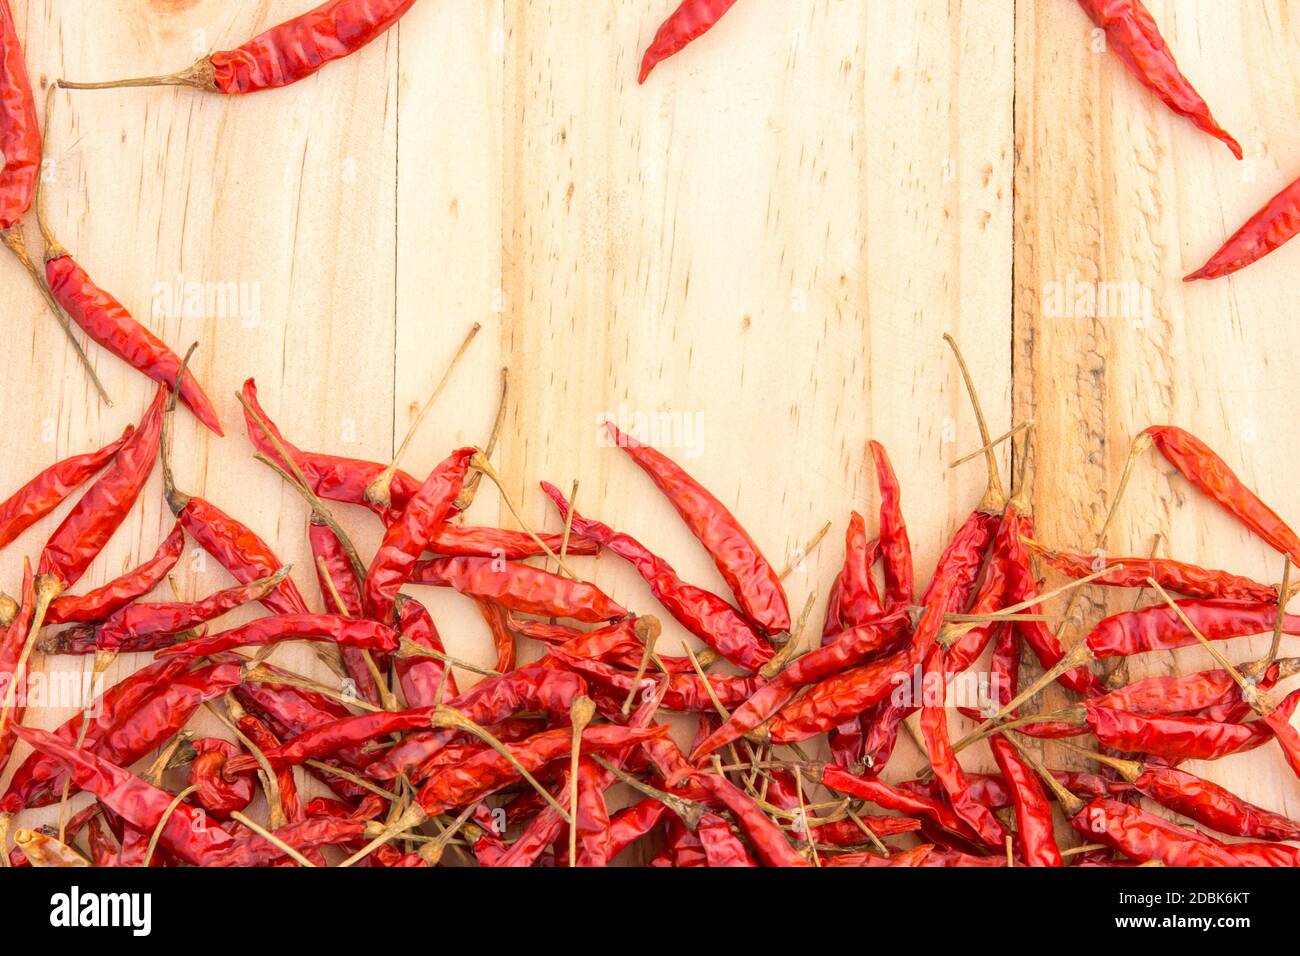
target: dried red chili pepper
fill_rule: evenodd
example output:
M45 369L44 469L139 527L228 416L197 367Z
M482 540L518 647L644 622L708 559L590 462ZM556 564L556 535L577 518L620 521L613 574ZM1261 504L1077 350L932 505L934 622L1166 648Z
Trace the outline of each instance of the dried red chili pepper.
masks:
M391 652L397 649L399 641L398 634L390 628L374 621L319 614L273 615L238 627L162 650L158 656L210 657L221 652L243 647L265 646L288 640L324 641L340 645Z
M543 481L542 489L552 499L563 518L570 523L573 534L593 541L632 564L650 586L655 597L683 627L702 640L729 661L748 671L756 671L775 656L772 647L743 616L717 595L681 581L671 566L628 535L616 532L608 526L578 514L555 486Z
M1152 16L1140 0L1079 0L1080 4L1097 26L1105 32L1108 45L1136 77L1174 112L1189 119L1200 129L1224 143L1238 160L1244 157L1240 145L1214 119L1207 105L1179 69Z
M1160 650L1171 650L1196 644L1198 640L1186 627L1174 609L1163 603L1133 611L1121 612L1101 620L1086 638L1086 645L1097 659L1131 655ZM1177 603L1182 612L1207 639L1214 641L1271 632L1278 617L1278 605L1239 601L1182 600ZM1300 635L1300 615L1283 615L1283 633Z
M1242 700L1240 690L1230 674L1222 668L1175 676L1158 675L1132 683L1086 703L1086 705L1151 714L1199 716L1224 722L1237 722L1249 712L1249 705ZM1300 672L1300 659L1288 658L1273 663L1257 682L1258 689L1267 690L1283 679ZM1245 708L1234 720L1226 715L1239 707Z
M151 559L131 571L84 595L63 595L52 602L45 618L45 624L90 623L103 621L152 591L176 565L184 547L184 533L179 521Z
M922 817L953 833L972 840L977 840L978 836L945 800L897 788L876 779L857 776L835 765L829 765L824 768L821 782L830 789L869 801L884 809L898 812L914 817Z
M658 63L674 55L714 26L717 22L734 4L737 0L684 0L669 17L661 24L651 44L644 53L637 82L643 84Z
M429 559L418 563L411 578L412 583L454 588L467 596L490 599L512 610L543 616L568 618L589 623L602 623L627 617L629 612L590 583L568 579L544 570L521 564L485 558L458 557Z
M432 656L407 656L397 660L394 666L407 704L411 707L431 706L440 702L439 698L454 697L459 693L458 684L446 661ZM421 603L402 595L398 601L398 631L419 646L430 648L439 654L445 654L445 648L432 617Z
M54 464L33 478L0 505L0 548L9 544L25 530L58 507L72 491L81 486L113 459L135 432L134 426L128 426L120 438L97 451L71 457Z
M607 421L606 428L610 436L651 479L673 506L694 536L705 548L731 590L741 612L772 636L788 633L791 623L786 596L777 575L748 534L722 503L676 464L658 451L621 432Z
M224 774L227 762L241 753L241 749L228 741L212 738L200 738L191 742L198 754L189 767L189 784L196 788L194 799L205 811L218 819L227 820L232 812L245 810L252 801L254 794L254 779L250 774L234 775L228 780Z
M361 583L339 539L328 525L314 514L308 528L308 536L322 597L328 609L353 617L365 616ZM340 655L358 696L372 705L381 705L383 698L376 675L372 671L366 659L366 652L356 648L340 648ZM342 604L336 607L336 600Z
M210 54L177 74L97 83L75 83L60 81L61 86L71 89L105 89L137 86L184 86L211 93L237 95L286 86L309 77L330 62L349 56L386 32L413 4L415 0L330 0L308 12L275 26L234 49Z
M671 673L667 675L645 676L638 692L652 694L665 683L662 705L667 710L680 712L711 713L715 711L714 699L725 708L736 707L752 697L762 682L760 678L725 675L706 675L711 693L705 688L698 675L691 673ZM636 675L597 661L569 654L561 647L551 648L551 655L568 667L588 677L595 684L607 686L625 697L637 684Z
M875 464L881 500L879 517L880 527L880 545L886 588L885 598L887 610L913 603L914 577L910 543L901 509L901 491L891 463L883 446L874 440L869 443Z
M1245 862L1243 856L1250 853L1250 844L1238 845L1246 849L1238 851L1208 837L1183 828L1117 800L1100 798L1085 805L1071 816L1071 824L1091 840L1112 846L1136 861L1158 860L1168 866L1230 866L1259 864Z
M1300 539L1288 525L1251 490L1244 485L1224 460L1198 438L1175 426L1151 426L1144 431L1153 441L1159 451L1186 479L1281 553L1289 555L1293 562L1300 563Z
M612 860L638 840L654 831L670 811L663 803L652 798L646 798L617 812L611 817L606 837L608 857Z
M1195 565L1168 559L1128 557L1095 557L1052 549L1031 541L1025 543L1053 569L1075 580L1103 571L1107 573L1092 579L1092 584L1128 588L1144 588L1148 578L1153 578L1166 589L1194 598L1240 600L1259 602L1276 601L1277 593L1274 588L1225 571L1205 569Z
M13 620L0 636L0 773L4 770L12 753L15 740L12 730L13 725L21 721L26 703L25 685L19 686L18 681L26 681L19 669L27 642L27 632L34 610L36 598L30 560L24 559L22 594L22 601ZM6 852L4 845L0 842L0 853Z
M307 815L301 801L292 767L285 767L276 772L281 806L288 822L292 823L303 821ZM263 752L279 747L281 742L267 724L255 715L245 713L237 719L237 727Z
M20 222L32 203L40 168L42 151L37 115L21 47L8 0L0 0L0 151L6 159L0 174L0 231L6 231Z
M433 470L402 512L399 518L389 525L382 543L367 572L364 588L367 612L379 621L392 620L393 604L398 590L410 580L418 561L428 545L435 529L444 524L453 511L453 507L462 487L475 448L462 448L451 455Z
M1300 229L1300 178L1283 189L1233 233L1203 266L1185 277L1184 281L1219 278L1236 272L1267 255L1295 236Z
M832 637L847 629L866 623L882 615L885 610L870 570L879 556L880 541L868 542L864 518L856 512L852 512L846 532L844 563L833 584L823 630L823 643L828 643Z

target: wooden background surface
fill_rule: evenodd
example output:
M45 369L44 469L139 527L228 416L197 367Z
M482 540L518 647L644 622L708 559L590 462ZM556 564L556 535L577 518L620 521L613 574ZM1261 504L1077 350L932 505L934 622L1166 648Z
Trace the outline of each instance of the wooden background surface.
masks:
M232 511L275 545L315 601L302 502L252 458L233 393L249 375L284 432L302 446L385 460L471 322L485 327L407 462L421 474L456 444L484 441L495 409L498 368L509 366L513 390L497 464L533 522L558 527L535 482L580 480L579 507L639 536L694 582L722 587L711 565L641 473L595 437L602 415L666 413L694 439L671 451L733 508L778 565L827 520L834 531L789 581L792 608L816 591L819 623L850 507L873 515L877 504L864 443L875 437L893 454L922 577L984 486L980 463L948 469L978 438L943 332L963 342L996 433L1029 417L1038 424L1033 500L1042 540L1092 547L1133 435L1148 423L1179 423L1209 440L1284 517L1300 520L1294 480L1297 329L1285 314L1298 251L1289 248L1230 280L1184 286L1178 280L1300 168L1300 23L1285 0L1153 0L1149 5L1185 71L1248 152L1245 163L1168 111L1093 43L1091 23L1070 0L742 0L716 29L637 87L638 56L675 0L423 0L381 41L296 87L235 100L175 89L59 94L47 149L51 221L91 275L179 351L197 339L196 372L223 415L224 441L179 416L175 455L180 486ZM34 84L169 72L302 11L308 0L12 0ZM92 353L116 406L101 406L16 263L0 261L0 275L9 348L0 390L8 448L0 463L2 494L57 458L98 446L140 416L153 387L102 349ZM1276 580L1281 560L1237 529L1152 456L1141 463L1107 544L1113 553L1146 552L1159 532L1169 554ZM1272 809L1300 814L1300 791L1273 747L1196 769ZM146 496L84 581L93 587L149 555L171 526L156 473ZM492 643L469 601L421 588L454 655L489 664ZM1136 283L1139 306L1120 316L1064 316L1051 302L1053 283ZM158 303L184 282L240 284L248 308L179 313ZM613 559L586 560L585 571L631 608L658 613L646 589ZM23 554L35 557L66 506L3 553L3 586L14 593ZM228 582L216 563L187 560L177 570L182 594L204 594ZM1133 674L1202 668L1209 658L1194 649L1135 661ZM495 494L483 493L471 518L510 523ZM889 776L915 771L924 758L904 739ZM1090 619L1133 598L1088 593ZM377 541L373 521L347 514L365 550ZM287 647L274 660L308 671L312 655ZM70 711L42 709L29 722L52 727ZM1267 644L1256 638L1229 649L1241 661ZM143 663L124 657L110 680Z

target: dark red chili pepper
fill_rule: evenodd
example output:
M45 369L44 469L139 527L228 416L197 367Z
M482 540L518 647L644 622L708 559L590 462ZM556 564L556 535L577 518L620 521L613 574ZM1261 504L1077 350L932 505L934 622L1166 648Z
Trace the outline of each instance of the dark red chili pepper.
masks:
M1129 588L1146 587L1148 578L1153 578L1165 589L1195 598L1241 600L1257 602L1276 601L1277 593L1274 588L1225 571L1204 569L1198 566L1168 559L1127 557L1103 559L1047 548L1034 542L1026 542L1036 555L1057 571L1075 580L1106 570L1105 574L1092 579L1092 584Z
M177 74L98 83L59 83L68 89L102 89L140 86L185 86L206 92L230 95L244 94L290 85L311 76L330 62L351 55L390 29L413 4L415 0L330 0L308 12L276 26L233 49L210 54Z
M683 0L674 12L660 26L651 44L644 53L637 82L643 84L658 63L672 56L713 27L722 16L733 6L736 0Z
M191 630L248 603L259 600L276 587L288 572L283 568L277 574L259 581L222 590L198 601L185 603L133 603L114 614L99 628L97 645L103 650L120 652L125 646L138 646L140 641L158 635L177 635Z
M469 596L490 599L512 610L543 616L569 618L589 623L602 623L627 617L629 612L590 583L571 580L541 569L521 564L484 558L431 558L417 564L411 583L453 588Z
M326 641L340 645L391 652L398 648L398 634L389 627L370 620L345 618L334 615L299 614L271 616L207 637L194 640L160 651L159 656L207 657L241 647L265 646L288 640Z
M285 767L275 772L280 794L280 801L286 820L291 823L303 821L306 815L299 794L295 777L291 767ZM254 715L245 713L237 721L239 729L263 752L279 747L281 742L266 723Z
M1243 715L1249 712L1249 706L1242 700L1239 688L1227 670L1215 669L1178 676L1155 676L1134 682L1100 697L1087 701L1086 705L1150 714L1200 716L1225 722L1240 722L1225 715L1228 710L1244 707ZM1280 680L1300 672L1300 659L1288 658L1273 663L1257 683L1258 689L1267 690Z
M1175 426L1151 426L1143 433L1151 437L1160 453L1190 482L1281 553L1289 555L1293 562L1300 563L1300 539L1285 522L1252 491L1245 486L1223 459L1198 438Z
M399 589L408 583L419 559L430 542L434 530L446 522L462 487L475 448L462 448L451 455L432 471L428 478L410 500L398 519L388 526L384 539L367 572L364 589L367 611L375 619L386 622L392 619L394 600Z
M606 843L608 855L611 860L634 843L655 830L670 811L661 801L651 798L646 798L617 812L612 816L607 830Z
M178 522L151 559L131 571L84 595L62 595L52 603L45 617L45 624L86 623L103 621L149 593L161 582L177 563L184 547L184 531Z
M696 748L690 758L693 763L756 728L791 700L801 687L821 682L888 646L907 625L906 613L900 610L872 624L866 624L843 632L831 642L796 658L771 681L733 711L729 720ZM891 683L908 658L909 651L901 651L880 662L878 673ZM866 677L871 665L867 665L860 681L865 685L871 678Z
M45 273L48 286L55 299L67 314L91 339L146 376L169 388L176 384L182 365L182 359L147 328L139 322L110 294L97 286L81 266L57 242L49 241L46 253ZM180 389L180 398L200 422L220 437L224 435L216 411L207 395L192 375L187 375Z
M910 543L901 509L901 490L888 455L881 444L873 440L869 444L875 464L881 500L879 516L880 528L880 545L886 588L886 607L891 610L900 606L909 606L913 603L914 575Z
M558 488L544 481L541 486L565 519L570 521L573 534L593 541L632 564L650 586L653 594L678 622L729 661L746 670L756 671L775 656L772 647L743 616L717 595L682 582L668 563L655 555L633 538L597 521L585 518L572 509Z
M0 505L0 548L9 544L25 530L58 507L72 491L81 486L113 459L134 433L134 426L128 426L120 438L97 451L71 457L54 464L33 478Z
M666 456L620 431L608 421L606 427L611 437L651 479L673 506L694 536L705 547L731 591L742 612L770 635L789 633L791 621L786 598L778 576L747 533L721 502Z
M1225 866L1248 865L1230 848L1201 834L1183 828L1115 799L1097 798L1071 816L1071 824L1091 840L1109 845L1136 861L1158 860L1168 866ZM1242 844L1246 849L1253 845Z
M1078 0L1095 24L1105 32L1109 47L1144 85L1158 96L1172 111L1189 119L1200 129L1224 143L1238 160L1244 157L1240 145L1214 119L1208 106L1179 69L1152 16L1140 0Z
M1233 233L1202 267L1186 276L1183 281L1220 278L1240 270L1267 255L1300 232L1300 178L1283 189Z
M189 766L189 784L198 788L194 794L195 801L208 813L218 819L228 820L232 812L245 810L252 801L254 794L254 779L251 774L225 776L227 762L241 753L241 749L228 741L212 738L200 738L191 742L198 754Z

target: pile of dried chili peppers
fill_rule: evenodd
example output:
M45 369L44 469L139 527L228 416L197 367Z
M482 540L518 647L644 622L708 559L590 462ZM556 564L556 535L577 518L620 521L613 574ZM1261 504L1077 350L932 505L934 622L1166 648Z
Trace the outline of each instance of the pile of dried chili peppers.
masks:
M11 597L0 597L0 866L601 866L640 858L651 866L1290 866L1300 863L1300 825L1182 767L1276 744L1289 769L1300 777L1300 736L1291 723L1300 695L1276 690L1300 670L1300 659L1280 657L1283 636L1300 634L1300 619L1285 612L1300 539L1206 444L1174 426L1151 427L1136 441L1134 458L1153 447L1186 480L1286 558L1281 585L1158 556L1106 559L1037 541L1023 486L1007 491L976 401L989 486L920 589L904 517L902 490L883 446L869 443L881 503L873 537L862 514L849 515L843 563L829 593L819 641L807 634L814 594L794 616L780 575L728 507L665 454L608 425L610 442L650 479L715 563L725 594L684 581L668 561L625 532L577 510L572 496L543 481L559 531L528 529L490 462L493 446L455 449L422 480L397 466L298 448L270 421L251 379L240 393L246 433L259 458L306 500L316 593L304 594L270 544L215 503L180 490L169 452L178 401L220 436L216 412L183 359L136 322L58 243L35 196L42 143L8 1L0 0L0 233L63 317L159 384L138 424L104 447L54 463L0 503L0 549L79 493ZM237 95L291 84L378 38L415 0L333 0L232 50L207 56L180 74L65 88L172 85ZM1115 52L1170 107L1241 154L1176 66L1151 17L1137 0L1080 0ZM37 655L88 659L97 677L123 654L147 661L52 732L26 727L29 678ZM71 593L140 498L156 465L176 524L147 560L98 588ZM451 588L476 603L495 651L492 669L451 658L417 587ZM1041 604L1056 593L1089 588L1139 589L1138 603L1101 621L1067 648ZM1282 195L1196 276L1225 275L1276 247L1300 226L1294 197ZM660 29L645 57L640 78L716 24L735 0L686 0ZM229 572L233 585L194 601L155 596L190 542ZM631 564L659 606L639 614L580 575L572 562L604 555ZM1186 675L1127 680L1127 658L1203 646L1218 666ZM522 529L470 526L463 517L486 475ZM964 672L983 673L981 700L954 708L976 726L954 742L948 688ZM931 769L905 781L888 772L901 728L912 732ZM308 641L329 675L324 681L270 662L275 649ZM363 557L334 511L351 510L383 525L380 547ZM1220 641L1272 633L1267 655L1235 664L1221 652ZM28 258L20 222L34 204L47 251L43 276ZM1030 713L1031 700L1050 683L1077 697L1073 705ZM972 773L958 755L986 741L997 773ZM660 614L699 641L668 654ZM201 707L226 729L221 737L197 737L190 728ZM24 814L57 805L59 824L30 829ZM259 604L264 615L224 628L224 615ZM1041 757L1048 742L1071 766L1049 767ZM693 718L689 743L670 714ZM1043 569L1068 581L1044 593Z

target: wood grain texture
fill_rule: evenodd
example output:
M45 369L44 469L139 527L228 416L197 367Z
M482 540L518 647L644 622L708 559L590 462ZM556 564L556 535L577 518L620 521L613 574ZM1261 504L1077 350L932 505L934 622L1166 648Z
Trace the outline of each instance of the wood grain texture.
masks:
M421 475L458 444L484 442L496 408L499 368L509 367L511 391L497 464L529 524L559 527L535 482L579 483L578 508L639 537L694 582L721 589L716 570L642 473L598 436L600 419L663 425L656 437L738 515L777 566L792 562L791 607L816 593L819 624L851 507L873 517L878 504L866 440L884 442L899 474L920 576L926 579L947 537L979 499L981 465L947 466L979 441L943 332L962 341L995 434L1031 416L1037 423L1033 478L1039 535L1050 543L1091 545L1134 433L1167 419L1202 433L1287 517L1300 517L1286 462L1295 334L1269 315L1287 281L1285 252L1224 283L1178 283L1240 220L1296 172L1295 25L1284 2L1151 3L1184 69L1249 153L1245 164L1155 102L1113 58L1091 51L1089 22L1075 3L744 0L712 31L636 86L638 57L675 0L424 0L373 46L290 89L231 99L169 89L58 94L47 181L53 225L93 276L175 348L201 342L194 369L223 415L224 441L179 416L175 455L180 484L231 511L276 545L309 600L320 606L305 539L306 506L252 458L233 393L249 375L283 431L302 446L380 460L390 456L471 323L484 328L404 462ZM215 0L12 0L35 82L168 72L302 11L308 0L230 4ZM103 351L93 358L117 405L103 409L15 264L0 261L12 353L0 389L11 419L0 489L15 487L51 460L95 446L141 413L151 385ZM1107 545L1141 551L1162 531L1170 552L1274 579L1281 565L1150 458L1142 463ZM1132 282L1151 293L1150 319L1046 316L1044 289L1071 277L1082 282ZM92 587L148 555L170 526L156 475L141 504L85 580ZM494 658L487 631L470 601L419 587L453 655L484 665ZM1264 750L1205 771L1279 811L1297 792L1278 755ZM637 611L658 612L645 586L612 556L580 563L582 571ZM257 309L165 308L183 282L233 284ZM13 590L23 554L35 556L67 506L0 555L0 581ZM193 558L177 569L181 594L205 594L228 581L216 564ZM495 493L485 486L469 520L515 524ZM368 555L379 534L366 514L340 514ZM310 651L287 646L274 661L324 678ZM923 754L901 742L890 777L922 768ZM1201 667L1195 650L1141 668ZM799 548L827 520L833 532L806 558ZM30 723L53 727L71 711L34 711ZM1083 608L1092 620L1108 606L1090 591ZM671 653L687 635L670 626L662 647ZM144 663L123 658L110 681Z

